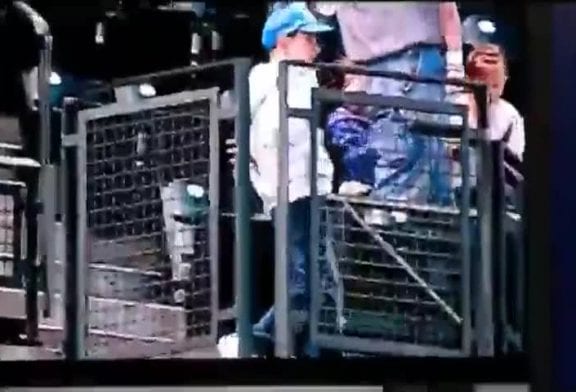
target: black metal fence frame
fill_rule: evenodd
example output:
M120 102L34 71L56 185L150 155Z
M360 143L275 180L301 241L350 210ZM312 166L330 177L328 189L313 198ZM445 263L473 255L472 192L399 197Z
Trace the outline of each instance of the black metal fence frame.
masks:
M249 200L249 127L250 121L248 79L251 61L243 57L208 64L182 68L113 81L110 87L115 88L146 83L166 77L181 75L193 75L208 72L216 72L226 67L233 68L234 76L234 91L237 104L234 113L236 142L238 146L234 193L235 215L235 274L236 312L240 342L240 356L250 356L252 351L252 324L251 320L252 290L252 270L250 256L251 251L250 232L249 228L251 216ZM81 163L83 158L82 143L77 133L78 123L75 119L84 107L89 107L90 103L67 97L63 110L62 151L63 162L61 166L62 187L59 191L65 201L60 211L66 226L66 299L65 356L70 359L85 359L86 351L84 338L87 332L86 317L86 289L85 285L86 273L82 267L87 259L86 237L81 234L86 222L81 206L83 200Z
M311 129L321 129L320 116L323 104L343 104L384 108L395 108L423 113L456 116L462 119L462 126L447 127L444 137L456 138L460 139L460 163L462 170L462 193L459 201L460 215L462 282L461 288L462 304L460 314L462 321L461 346L459 350L451 350L434 347L427 347L389 341L322 334L318 329L321 294L316 288L320 282L318 254L319 244L318 240L320 208L320 202L316 187L316 165L318 144L315 132L312 132L311 176L311 246L310 253L312 290L311 294L310 327L311 342L322 348L344 351L364 353L381 353L420 356L470 356L472 349L471 279L470 201L469 160L470 131L467 120L468 110L465 106L439 102L418 101L402 97L389 97L359 93L344 93L335 90L315 89L312 94L312 108Z

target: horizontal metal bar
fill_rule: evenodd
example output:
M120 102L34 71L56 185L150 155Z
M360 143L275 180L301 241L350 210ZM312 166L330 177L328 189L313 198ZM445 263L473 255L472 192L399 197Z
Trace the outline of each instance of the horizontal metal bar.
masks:
M6 345L2 344L0 347L0 361L34 361L57 360L62 360L62 357L52 350L42 347L37 347L14 345Z
M188 356L196 354L203 357L218 357L219 354L212 339L206 336L190 337L185 340L171 341L158 341L157 339L153 342L148 339L137 336L111 334L91 328L89 334L87 334L88 344L87 346L91 348L89 355L90 359L121 359L144 358L173 358L182 355ZM40 328L43 341L50 342L51 347L57 344L62 340L64 332L61 327L42 324ZM107 344L98 349L98 343L100 343L104 338Z
M231 307L226 309L220 310L218 318L220 322L221 321L235 320L237 316L235 307Z
M25 188L26 188L26 184L24 182L7 180L0 180L0 195L4 196L8 196L16 194L19 191Z
M437 136L447 138L460 138L463 129L463 125L441 124L428 121L415 120L411 124L411 128L412 132L417 132L417 133L429 136ZM312 111L307 109L288 108L288 117L293 118L307 119L307 120L311 119ZM399 107L403 109L419 111L425 111L423 110L406 108L405 106L390 106L393 107ZM361 103L356 103L356 99L355 102L349 102L347 103L361 105ZM365 96L368 94L362 93L352 93L355 94L361 94ZM387 97L375 96L369 96L372 97L385 98ZM378 107L383 106L389 106L387 105L377 105ZM463 113L455 113L459 116Z
M79 145L80 143L80 139L78 135L76 134L69 134L67 135L63 135L61 141L61 143L63 147L74 147Z
M154 342L163 343L175 343L176 341L171 338L167 338L159 336L141 336L132 334L115 332L115 331L106 330L95 328L89 328L89 334L96 336L132 340L149 343L156 343Z
M39 169L42 165L37 161L30 158L18 157L14 157L0 156L0 167L9 168L22 168Z
M85 124L91 120L99 119L117 115L123 115L129 113L134 113L146 110L162 110L169 106L176 106L184 104L195 103L202 100L209 101L217 100L217 88L209 88L190 91L184 91L170 95L160 96L137 102L125 103L113 103L99 108L87 109L81 111L78 115L78 119L80 123Z
M465 357L464 353L460 350L456 349L448 349L440 347L397 342L379 339L332 335L318 333L313 335L313 343L317 345L321 348L361 353L374 354L392 354L404 356L423 357Z
M27 316L26 309L26 293L24 289L0 287L0 317L8 319L18 319L25 320ZM38 306L39 314L42 310L46 300L44 292L38 292Z
M458 116L466 118L468 110L467 106L441 102L420 100L416 100L400 96L385 96L360 92L343 92L339 90L327 89L322 88L320 89L314 89L312 93L312 97L322 102L335 103L343 103L355 105L397 108L419 112L437 114L442 114Z
M272 221L272 217L268 215L263 213L258 213L251 216L251 221L258 222L268 222ZM234 218L236 217L236 213L232 212L225 212L221 213L221 216L225 218Z
M291 66L295 66L308 68L336 70L350 74L377 77L381 77L420 83L437 84L446 84L468 88L473 90L480 89L486 89L485 85L480 83L461 79L448 78L444 79L425 77L419 77L409 74L392 71L384 71L370 70L361 66L347 66L337 63L328 63L320 62L312 63L296 60L286 60L281 62Z
M116 79L111 82L112 87L124 86L127 85L144 83L154 79L182 74L189 74L208 71L218 68L229 66L234 67L237 63L248 60L245 58L233 58L224 60L212 62L210 63L192 66L183 67L170 70L161 71L127 78Z
M204 351L209 350L214 357L218 358L219 354L218 350L212 350L214 347L214 342L210 339L206 337L194 337L183 341L171 342L143 342L140 340L130 340L113 337L106 337L110 344L99 350L96 348L90 350L88 357L93 360L102 359L138 359L147 358L170 357L180 354L203 350ZM91 333L87 335L88 342L96 342L103 337Z
M163 277L162 273L154 271L142 270L135 268L115 266L116 265L104 264L90 263L89 268L92 270L97 270L115 273L134 274L140 274L144 276L153 277Z
M415 205L401 202L385 201L380 201L372 199L368 197L352 196L347 196L333 194L325 196L327 200L350 203L355 205L359 205L368 207L387 208L403 210L411 210L421 212L431 212L447 214L456 216L460 215L461 211L454 207L446 207L423 205ZM473 217L478 215L477 210L471 208L470 212L470 216Z
M13 144L7 143L0 143L0 149L16 151L22 151L23 149L24 148L20 145Z
M288 111L288 117L290 118L311 119L312 115L312 111L308 109L303 109L289 108Z
M463 127L459 125L443 124L436 123L425 121L416 120L410 124L410 130L411 132L429 136L453 138L461 136L463 129Z

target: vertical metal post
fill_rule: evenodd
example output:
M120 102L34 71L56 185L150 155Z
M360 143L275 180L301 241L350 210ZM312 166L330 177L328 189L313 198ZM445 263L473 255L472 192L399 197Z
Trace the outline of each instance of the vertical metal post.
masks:
M66 235L66 250L64 259L65 275L65 336L64 349L65 357L69 360L76 360L84 358L85 354L86 321L85 274L83 253L84 249L84 238L82 224L87 222L82 220L80 211L82 203L86 203L81 198L82 194L78 190L82 186L79 174L79 159L82 152L79 147L81 141L73 139L78 137L76 126L79 104L76 98L64 98L62 121L62 140L63 144L62 151L62 185L61 194L64 200L62 209Z
M52 38L50 35L42 36L42 46L40 60L38 80L39 105L40 125L40 137L41 141L40 146L40 157L41 163L49 162L50 158L51 147L50 116L50 86L49 82L52 69L51 64L52 42Z
M280 62L278 78L279 102L279 133L277 141L278 155L278 169L277 202L274 225L275 229L275 357L286 358L291 357L293 352L292 341L292 335L290 325L290 306L288 292L288 275L289 251L288 247L289 225L289 136L288 89L289 65L285 62Z
M209 158L209 224L208 228L209 234L209 243L211 291L211 335L216 342L218 332L219 296L219 267L220 245L219 234L220 200L220 145L219 122L218 93L216 88L210 90L210 96L209 143L210 147Z
M52 69L51 65L52 41L52 36L45 34L42 38L42 44L38 76L38 89L39 103L38 107L40 120L39 128L40 136L39 160L42 166L39 177L40 184L39 195L42 208L38 223L39 260L44 269L45 283L45 295L46 301L45 316L50 317L52 301L51 293L55 272L53 267L56 261L55 248L55 234L56 196L56 181L55 168L52 161L52 141L50 97L50 86L49 82Z
M43 230L44 225L45 211L39 218L39 201L44 199L46 189L39 184L40 176L45 173L39 173L38 169L25 168L25 180L27 188L26 195L26 206L25 210L26 220L26 306L27 321L26 332L27 338L30 344L36 344L38 337L38 325L39 321L38 310L38 274L41 261L46 261L46 247L47 242L45 236L51 231ZM49 108L49 78L51 71L51 37L47 35L39 36L42 46L40 50L40 61L38 71L39 118L38 129L40 133L40 148L37 156L34 150L32 158L39 160L42 165L49 158L49 139L50 135Z
M460 204L461 221L462 249L462 284L461 288L462 292L462 312L463 316L462 333L462 351L467 356L471 355L472 339L472 330L471 319L472 315L471 306L471 297L472 293L471 288L471 237L470 195L471 191L470 186L470 132L467 113L464 119L464 128L462 132L460 161L462 180L462 188Z
M494 305L498 314L498 326L495 332L495 339L498 345L498 349L505 353L507 352L507 331L509 324L508 301L509 301L508 292L507 272L509 267L509 262L506 257L505 224L505 191L504 154L504 145L502 141L492 142L491 148L493 153L492 159L493 175L494 182L493 189L493 247L493 264L495 268L494 280L498 286L495 293L498 302L495 301Z
M310 269L309 285L310 289L310 324L309 329L310 333L309 338L311 343L315 345L315 336L318 329L318 320L322 297L321 286L321 277L319 261L320 237L320 200L318 195L317 184L318 142L317 131L320 127L320 111L321 105L317 98L317 89L312 90L312 116L310 121L311 139L310 176L310 195L311 199L310 204L310 247L309 251Z
M248 357L252 355L253 351L252 316L253 310L253 273L251 255L251 230L250 226L251 214L249 199L250 185L249 173L250 151L250 121L249 88L248 80L251 62L247 59L239 59L236 63L234 69L234 87L236 96L237 112L235 120L235 137L238 150L236 168L237 173L234 191L234 201L236 213L235 230L235 251L236 269L235 278L237 317L239 341L239 357Z
M27 319L26 334L29 344L36 345L38 338L38 325L39 321L38 312L38 266L37 262L38 254L38 221L37 217L38 175L38 169L24 168L26 172L26 189L25 213L26 219L26 313Z
M493 249L492 233L493 215L492 197L493 189L493 175L491 147L489 139L487 114L488 100L487 89L485 85L474 92L479 111L479 146L478 163L477 198L479 214L480 238L480 252L479 285L478 301L475 324L478 356L492 356L494 352L494 328L492 294L493 286L492 282L493 278Z
M524 208L524 183L522 180L517 191L518 196L517 198L519 205L518 210L521 219L520 223L519 244L517 248L517 263L516 270L514 275L516 280L515 300L516 304L515 310L516 314L515 320L519 335L520 351L523 351L527 346L526 340L527 336L527 326L526 299L528 295L526 288L526 273L527 259L525 250L526 240L525 222L527 217Z

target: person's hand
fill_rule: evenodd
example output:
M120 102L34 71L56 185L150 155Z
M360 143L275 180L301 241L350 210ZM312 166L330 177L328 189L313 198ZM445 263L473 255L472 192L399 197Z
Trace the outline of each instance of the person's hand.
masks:
M366 92L368 85L369 79L364 75L344 73L344 77L343 81L342 90L345 92ZM345 104L346 108L351 112L359 114L363 113L366 108L361 106ZM353 66L355 65L349 58L343 57L337 61L337 63L346 66Z
M228 161L233 167L236 163L236 161L238 150L235 139L231 138L233 139L226 139L225 141L226 151L225 149L226 154L228 157Z
M228 157L228 162L233 166L235 166L237 161L238 148L235 139L231 138L233 139L226 139L225 141L226 151L225 149L226 154ZM249 165L257 170L258 170L258 167L256 162L251 156Z
M447 96L447 101L453 104L460 105L468 107L468 126L471 128L476 128L477 124L477 111L478 113L476 102L472 93L463 90L458 92L453 92L451 95ZM461 125L462 121L461 116L450 116L449 120L452 125Z
M360 196L367 195L372 189L372 187L368 185L355 181L346 181L341 184L338 190L338 194L345 196Z
M344 77L343 90L346 92L358 92L365 91L367 84L367 78L365 75L351 74L345 74ZM337 63L346 66L352 66L356 65L349 59L344 57L337 61Z

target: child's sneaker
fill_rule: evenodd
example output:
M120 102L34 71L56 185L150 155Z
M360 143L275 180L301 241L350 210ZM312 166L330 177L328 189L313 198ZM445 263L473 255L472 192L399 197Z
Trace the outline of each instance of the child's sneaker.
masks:
M239 358L239 338L237 332L232 334L223 336L219 340L217 346L219 352L222 358Z

